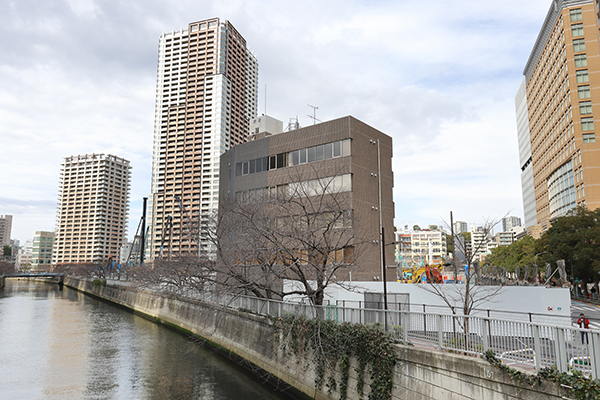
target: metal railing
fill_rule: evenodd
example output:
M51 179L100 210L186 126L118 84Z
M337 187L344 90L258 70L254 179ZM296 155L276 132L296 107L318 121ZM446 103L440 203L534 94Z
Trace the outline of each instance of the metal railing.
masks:
M277 317L296 315L312 319L319 318L344 323L379 324L384 327L400 341L429 347L442 351L478 355L491 349L503 363L536 370L555 365L560 372L570 372L577 370L594 379L600 377L600 331L563 325L553 325L534 322L493 318L479 315L469 316L424 312L387 310L346 307L336 305L314 306L308 303L296 303L243 296L227 296L212 300L232 308L243 309L259 314Z
M571 316L558 314L526 312L518 311L509 311L479 308L472 308L470 315L475 316L481 316L496 319L504 319L524 321L557 325L572 325L573 320ZM407 304L389 304L390 307L395 306L396 311L410 311L439 314L452 314L451 309L446 305L422 304L413 303ZM384 309L384 303L357 301L337 300L336 305L342 307L364 308L369 306L379 309ZM463 315L463 307L455 307L455 314L459 315ZM595 320L600 322L600 318Z

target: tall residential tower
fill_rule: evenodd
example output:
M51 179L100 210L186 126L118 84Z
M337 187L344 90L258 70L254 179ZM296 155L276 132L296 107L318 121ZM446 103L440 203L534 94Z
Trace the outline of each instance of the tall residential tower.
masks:
M158 76L157 81L151 194L149 200L149 232L146 251L148 260L160 257L163 252L171 254L211 254L212 249L204 230L211 222L211 217L218 211L220 155L235 145L247 141L250 119L255 117L257 112L258 64L254 55L247 49L245 40L229 22L214 18L189 24L187 29L163 34L159 40Z
M13 219L12 215L0 215L0 248L6 245L10 245L10 240L12 225L12 219Z
M579 205L594 209L600 206L600 142L596 141L595 126L600 126L600 122L594 122L600 114L600 57L598 41L597 17L593 0L554 0L551 6L525 68L523 81L516 98L517 119L525 219L525 227L535 238L551 226L552 221Z
M59 201L58 215L52 255L52 264L89 263L105 263L111 257L116 260L120 246L125 242L130 184L130 168L129 161L112 155L98 154L88 154L64 158L60 178Z

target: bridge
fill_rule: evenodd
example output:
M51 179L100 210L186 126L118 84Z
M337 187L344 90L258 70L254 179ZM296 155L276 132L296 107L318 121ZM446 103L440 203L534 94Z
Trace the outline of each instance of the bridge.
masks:
M2 277L7 279L12 278L25 278L33 280L39 280L41 281L55 283L62 286L64 281L65 275L64 273L42 272L21 272L17 273L12 273L3 275ZM0 284L0 288L4 285ZM1 280L4 282L4 279Z
M64 273L41 272L28 272L26 273L15 273L7 274L3 275L7 278L22 277L35 277L33 278L42 277L64 277Z

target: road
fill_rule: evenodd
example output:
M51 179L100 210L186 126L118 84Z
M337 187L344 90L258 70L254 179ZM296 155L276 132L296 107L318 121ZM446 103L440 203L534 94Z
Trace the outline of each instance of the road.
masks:
M574 325L576 325L576 322L579 317L580 313L584 313L584 314L590 321L590 328L600 330L600 306L585 303L577 301L572 301L571 308L571 313L573 320Z

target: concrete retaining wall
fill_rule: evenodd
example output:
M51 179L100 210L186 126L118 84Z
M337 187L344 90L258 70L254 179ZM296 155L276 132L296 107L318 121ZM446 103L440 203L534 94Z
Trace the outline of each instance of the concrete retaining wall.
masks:
M270 320L264 317L195 301L172 298L153 292L122 285L93 285L91 280L78 279L66 277L64 281L65 285L127 308L145 317L207 340L209 344L220 349L237 360L244 360L244 364L262 374L266 372L279 379L280 387L297 397L313 398L322 400L339 399L337 391L315 390L314 379L314 363L285 354L279 349L276 333ZM412 400L523 399L541 400L552 399L561 399L562 393L555 387L549 384L534 388L524 388L503 372L495 369L488 363L477 358L469 357L398 345L397 350L401 360L395 370L393 399ZM355 391L356 375L351 367L348 400L358 400L359 396Z

